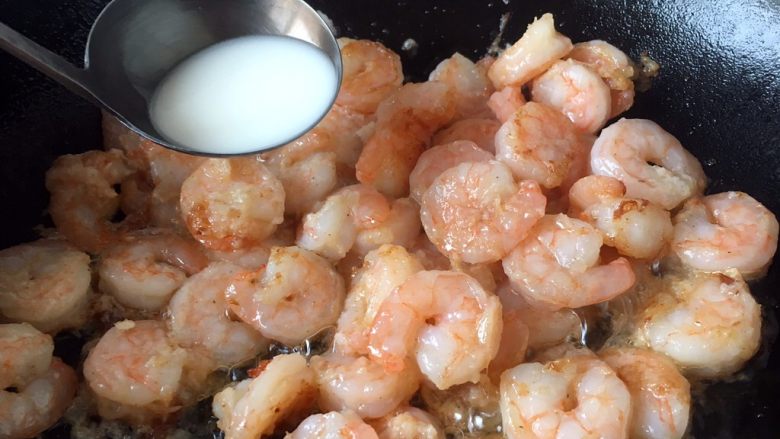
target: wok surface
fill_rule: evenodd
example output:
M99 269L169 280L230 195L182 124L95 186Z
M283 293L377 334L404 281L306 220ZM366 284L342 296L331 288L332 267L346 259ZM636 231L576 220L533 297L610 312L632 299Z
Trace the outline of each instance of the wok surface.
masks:
M503 41L514 41L533 17L547 11L554 12L559 29L575 41L604 38L636 58L644 51L661 64L661 74L648 92L638 94L634 108L625 116L652 119L676 136L701 161L711 181L708 191L743 190L780 215L780 0L679 0L669 1L571 0L539 1L517 0L446 1L383 0L344 1L310 0L311 4L331 17L342 35L380 40L401 54L408 80L422 80L439 61L457 51L473 58L480 57L498 32L499 17L510 11L511 15ZM35 239L34 225L50 223L44 214L48 198L43 184L45 171L56 156L100 147L99 111L6 54L0 53L0 225L0 248ZM693 421L694 438L777 438L780 424L780 354L775 348L780 307L774 293L780 286L780 264L774 264L767 277L752 286L764 310L764 346L746 369L727 383L716 383L698 394ZM44 0L6 0L0 3L0 20L80 66L89 27L107 0L74 0L51 2ZM402 42L411 37L419 44L415 50L401 51ZM79 352L57 352L75 362Z

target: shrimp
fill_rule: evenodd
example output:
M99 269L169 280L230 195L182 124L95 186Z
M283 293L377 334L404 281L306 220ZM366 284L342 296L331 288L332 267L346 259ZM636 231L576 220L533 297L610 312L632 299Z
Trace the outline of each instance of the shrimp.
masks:
M90 258L87 254L80 251L63 241L51 240L40 240L34 242L15 246L0 251L0 314L13 321L30 323L41 331L55 333L63 329L80 327L87 318L91 288Z
M496 134L496 159L507 165L517 178L534 180L547 189L558 187L562 185L575 166L576 162L586 162L590 144L587 138L576 129L574 125L561 114L553 109L542 104L530 102L521 107L510 120L504 123Z
M374 187L385 195L396 198L405 196L409 191L409 176L417 160L436 131L450 123L455 115L456 107L454 94L446 84L434 81L418 84L406 84L381 104L376 113L377 118L375 130L365 145L356 166L357 181Z
M155 311L164 307L172 295L188 277L202 270L208 263L207 257L196 243L169 233L158 233L154 232L127 236L123 241L114 245L101 255L97 270L100 279L99 284L101 291L112 295L123 305L133 308Z
M478 381L480 372L485 369L498 350L502 327L500 302L497 297L485 291L477 281L466 274L443 271L422 271L413 275L387 297L380 306L371 328L368 347L371 356L390 372L403 370L406 356L413 354L422 373L441 390L459 384Z
M474 142L463 140L442 144L429 149L420 156L410 176L410 197L419 203L422 199L423 195L438 176L448 169L465 162L487 162L494 158L492 154L480 148Z
M228 312L228 303L225 298L225 294L233 279L242 269L235 265L223 262L211 264L197 274L187 279L171 299L168 305L167 319L172 339L185 348L198 350L215 363L214 368L236 366L256 356L268 345L268 341L258 332L248 324L232 319Z
M120 200L114 186L133 175L135 171L128 163L121 150L91 151L76 155L64 155L56 159L46 174L46 186L50 194L49 212L58 231L79 249L92 253L97 253L107 245L116 240L127 223L113 223L111 220L119 208Z
M456 101L456 118L460 119L488 114L487 101L493 91L493 87L487 77L486 72L470 60L459 53L455 53L451 57L440 62L429 76L429 80L442 82L452 88Z
M307 366L305 358L299 354L277 355L267 363L259 376L242 381L233 387L227 387L215 395L212 404L213 413L218 419L217 425L225 434L225 439L254 439L271 435L282 421L304 418L316 397L316 390L313 371Z
M325 328L335 324L342 309L345 295L344 281L327 260L313 253L297 247L277 247L272 249L267 266L258 270L241 272L234 275L227 286L226 295L230 310L243 321L250 325L267 337L291 346L296 345Z
M498 384L500 375L506 370L515 366L523 362L526 354L530 332L529 328L522 319L522 317L518 310L509 308L504 305L506 302L502 301L502 317L503 327L498 351L490 363L487 372L491 380Z
M610 88L598 74L585 65L570 59L565 61L557 61L547 71L532 82L531 95L533 100L547 105L560 111L568 117L576 127L586 132L594 133L601 129L607 121L611 112L611 102Z
M461 437L492 438L492 434L501 432L501 417L499 405L499 388L485 375L481 375L478 383L464 383L442 391L431 385L423 384L420 394L427 410L435 416L442 424L444 432L449 436Z
M529 25L522 37L512 46L503 52L488 70L488 75L494 86L498 90L510 85L519 87L548 69L554 62L568 54L573 47L570 39L555 31L553 15L546 13Z
M396 244L406 247L411 246L421 231L421 224L418 203L408 198L403 198L393 201L388 217L383 221L364 228L359 228L352 251L360 256L385 244Z
M525 363L507 371L501 376L500 393L500 403L504 434L509 438L588 438L596 436L602 438L627 438L631 411L631 396L626 386L609 366L584 348L585 352L567 353L564 357L545 363Z
M27 323L12 323L8 324L0 324L0 374L0 390L10 387L21 387L25 386L36 378L44 374L50 368L54 344L50 335L41 332Z
M283 221L285 193L281 184L260 161L256 156L228 159L209 159L182 183L180 203L182 214L192 236L209 248L217 250L232 250L248 248L258 244L273 233L277 226Z
M344 412L331 412L324 414L318 414L312 415L305 419L293 432L286 435L284 439L377 439L377 434L373 428L364 422L356 415L349 411Z
M614 177L622 182L626 187L627 197L645 199L668 210L673 209L685 200L702 192L706 185L706 177L700 164L695 157L685 150L678 140L652 121L640 119L622 119L603 130L591 150L591 168L594 174Z
M397 409L392 413L382 418L370 422L377 433L379 439L445 439L444 433L441 428L438 421L428 413L416 407L406 407Z
M502 124L510 120L513 116L526 102L524 95L519 87L507 86L498 91L494 92L490 97L487 104L497 118Z
M311 367L314 371L319 392L319 406L326 410L351 410L363 418L378 418L388 414L401 404L408 402L419 387L421 380L420 374L410 358L405 360L403 371L387 372L381 364L366 356L345 355L334 352L321 356L316 356L311 359Z
M686 432L690 416L691 395L689 382L679 373L676 367L667 357L649 350L633 348L610 348L600 352L599 356L614 370L626 385L631 395L632 411L630 426L630 437L638 439L681 439Z
M610 87L611 101L610 119L626 111L633 105L635 93L633 79L636 74L635 67L626 54L616 47L602 40L594 40L575 44L568 57L586 65L599 74Z
M431 144L436 145L440 145L452 143L459 140L474 142L477 146L491 154L495 152L494 141L495 135L501 124L497 121L493 119L483 118L460 119L447 127L437 132L433 137Z
M84 375L87 383L97 397L99 414L106 419L125 419L135 422L141 422L156 418L165 418L177 410L176 395L179 389L185 365L188 359L187 352L178 346L170 339L162 322L148 320L146 321L123 321L118 323L102 336L99 341L88 354L83 366Z
M741 368L758 351L761 335L761 308L750 293L748 286L737 271L730 270L724 273L702 273L679 279L672 280L670 285L654 295L636 318L637 327L633 337L635 345L644 346L666 355L679 365L688 377L715 378L727 376Z
M620 181L610 177L590 175L576 182L570 190L569 197L571 204L570 213L594 226L601 232L605 244L616 248L620 254L640 259L651 259L660 255L672 238L673 228L670 214L667 210L645 200L624 197L625 187Z
M421 220L426 233L439 250L450 258L473 264L498 261L512 250L526 235L539 218L544 215L546 200L536 182L528 181L516 183L508 167L497 161L461 163L439 175L423 196L421 206Z
M343 75L342 84L335 103L361 113L370 114L374 113L381 102L400 87L403 81L403 75L400 57L391 50L377 42L365 40L355 40L347 38L339 38L338 42L341 52L343 67Z
M778 239L778 222L774 214L753 198L743 192L727 192L689 200L675 217L674 235L672 248L678 257L686 264L698 270L713 271L723 271L729 268L736 268L744 277L752 277L761 273L770 263L777 249Z
M629 262L623 258L616 259L605 265L598 265L602 243L602 238L598 231L587 223L561 215L547 216L540 220L524 241L503 260L503 267L512 284L512 288L523 295L530 303L543 304L551 309L576 308L607 301L627 291L635 283L635 275Z

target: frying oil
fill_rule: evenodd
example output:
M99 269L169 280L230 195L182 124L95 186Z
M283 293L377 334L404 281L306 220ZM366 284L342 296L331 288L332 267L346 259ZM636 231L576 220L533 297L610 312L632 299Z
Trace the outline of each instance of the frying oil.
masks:
M317 122L328 109L336 92L338 80L336 69L329 57L316 46L300 40L283 36L253 35L223 41L194 54L175 67L157 86L150 103L150 116L154 126L166 139L199 152L214 153L246 153L285 143L292 140Z

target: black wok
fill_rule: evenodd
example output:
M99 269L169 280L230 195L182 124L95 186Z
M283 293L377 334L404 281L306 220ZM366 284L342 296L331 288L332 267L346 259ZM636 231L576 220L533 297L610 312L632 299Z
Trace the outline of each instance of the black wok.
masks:
M653 119L673 134L701 160L711 181L710 192L739 189L748 192L776 213L780 213L780 3L776 0L677 0L657 1L594 0L548 1L510 0L433 1L411 0L311 0L312 5L330 15L342 35L378 39L402 54L407 79L422 80L437 62L457 50L476 59L496 36L501 14L512 12L503 40L516 40L532 17L552 11L561 30L575 41L598 38L610 41L634 57L645 51L662 65L661 73L650 90L637 96L636 104L627 116ZM6 54L0 53L0 239L0 248L35 239L33 226L43 223L47 197L43 182L44 172L58 154L79 152L100 146L99 111ZM778 303L775 293L780 286L780 264L774 264L767 277L752 286L764 309L764 346L745 370L728 383L716 383L699 392L692 419L694 438L780 438L780 350L776 344ZM107 0L3 0L0 4L0 19L75 63L80 63L90 25ZM58 354L73 361L78 355L73 346L65 342L58 347ZM402 42L411 37L420 44L415 51L401 51Z

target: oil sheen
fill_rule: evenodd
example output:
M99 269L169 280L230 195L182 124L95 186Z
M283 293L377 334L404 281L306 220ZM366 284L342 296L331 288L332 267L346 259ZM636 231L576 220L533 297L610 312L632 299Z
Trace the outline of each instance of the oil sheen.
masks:
M156 130L169 141L199 152L222 154L237 154L257 151L289 142L315 124L328 110L337 91L338 78L334 64L324 52L310 43L284 36L258 36L241 37L217 43L187 58L168 73L155 90L150 105L150 116Z

